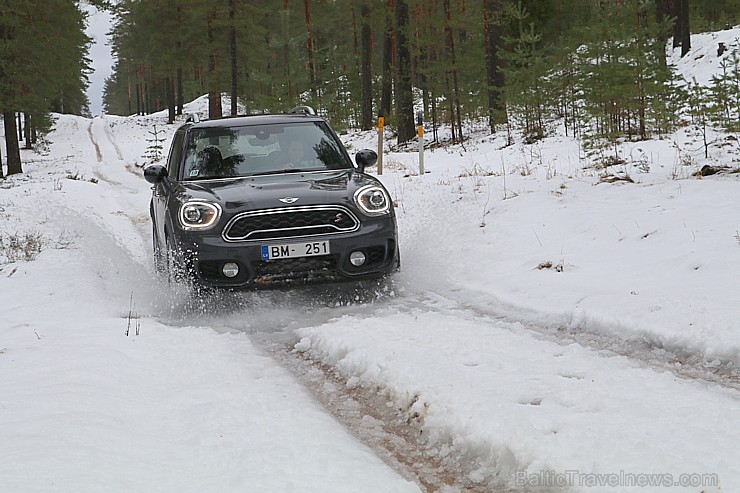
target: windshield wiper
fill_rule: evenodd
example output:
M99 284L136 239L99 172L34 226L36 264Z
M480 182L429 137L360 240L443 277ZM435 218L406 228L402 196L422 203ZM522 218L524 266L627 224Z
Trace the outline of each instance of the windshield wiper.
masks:
M275 175L278 174L287 174L300 173L320 171L325 171L325 168L288 168L290 169L274 170L261 172L248 175L249 176Z

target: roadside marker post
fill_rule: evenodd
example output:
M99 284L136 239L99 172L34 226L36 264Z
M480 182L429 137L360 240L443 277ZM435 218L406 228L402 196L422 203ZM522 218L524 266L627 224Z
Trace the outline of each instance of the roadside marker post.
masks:
M423 115L420 110L417 114L417 131L419 146L419 170L420 176L423 176L425 172L424 167L424 135L423 122Z
M382 175L383 171L383 142L384 122L384 118L381 114L378 118L378 152L377 171L378 175Z

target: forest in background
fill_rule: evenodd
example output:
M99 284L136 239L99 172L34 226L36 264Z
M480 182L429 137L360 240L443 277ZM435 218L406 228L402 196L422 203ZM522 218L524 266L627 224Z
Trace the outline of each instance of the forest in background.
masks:
M116 114L148 113L170 107L171 119L181 112L183 102L206 93L236 95L230 108L219 108L219 97L211 97L210 117L236 113L237 97L248 113L281 112L299 103L310 104L341 128L372 128L376 116L383 115L402 143L415 137L415 110L423 110L424 122L451 125L453 142L465 139L463 122L487 117L492 133L500 125L516 125L530 141L543 137L552 118L566 117L568 129L575 134L586 131L597 137L623 134L645 138L652 134L668 132L677 117L677 109L688 100L687 88L681 88L665 58L665 43L670 42L688 52L691 30L717 30L733 26L738 16L738 0L418 0L281 0L246 2L237 0L144 2L128 0L117 3L113 45L118 60L105 92L106 110Z
M86 92L88 85L87 75L90 71L89 48L91 41L86 34L85 15L81 10L79 3L68 0L4 0L0 5L0 113L2 117L6 144L5 154L8 175L22 172L19 142L25 142L24 146L30 148L38 143L38 137L50 129L52 124L51 112L85 115L89 113ZM0 166L0 179L4 175ZM99 2L89 1L94 5Z
M680 82L665 58L666 42L689 53L691 32L726 29L738 24L739 0L269 0L257 2L241 0L102 0L86 2L113 12L115 20L110 39L116 61L104 90L105 111L118 115L147 114L169 108L170 122L182 111L183 104L203 94L210 94L209 117L236 114L237 101L250 113L283 112L297 104L310 104L340 129L370 129L382 114L401 144L416 137L416 112L421 110L435 140L439 125L449 125L453 142L464 142L467 122L485 120L492 132L520 133L529 143L548 135L555 121L595 148L622 138L646 138L667 133L686 115L700 123L737 130L740 101L740 46L731 46L725 73L708 88ZM0 11L0 99L6 132L33 146L37 130L43 133L50 111L89 115L86 96L89 44L79 3L62 0L7 0ZM20 171L20 158L8 144L8 175ZM231 96L231 108L220 108L223 93Z

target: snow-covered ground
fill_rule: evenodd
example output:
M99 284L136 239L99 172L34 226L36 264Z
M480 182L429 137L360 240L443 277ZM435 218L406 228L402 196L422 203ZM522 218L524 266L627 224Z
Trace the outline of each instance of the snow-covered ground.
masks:
M25 174L0 181L0 472L0 491L274 491L329 492L424 491L412 471L363 444L361 432L338 423L313 394L342 392L378 396L389 414L417 438L427 457L460 475L438 491L493 490L611 492L631 491L740 492L740 293L740 179L739 175L692 176L704 163L740 167L737 139L705 155L699 136L689 126L662 140L625 143L620 150L627 163L617 170L634 181L603 182L576 142L559 135L533 145L504 146L504 138L479 132L463 147L427 150L424 176L419 176L417 154L389 152L382 178L396 200L403 269L391 282L368 295L347 286L230 294L193 302L184 291L158 281L152 273L148 208L150 189L140 175L155 124L167 143L174 130L162 114L143 117L59 118L47 153L24 153ZM678 64L684 76L716 70L716 36L740 38L739 29L693 38L693 51L707 54ZM324 372L338 383L309 391L284 361L291 359ZM344 135L349 148L376 147L373 133ZM190 111L203 109L203 99L191 103Z

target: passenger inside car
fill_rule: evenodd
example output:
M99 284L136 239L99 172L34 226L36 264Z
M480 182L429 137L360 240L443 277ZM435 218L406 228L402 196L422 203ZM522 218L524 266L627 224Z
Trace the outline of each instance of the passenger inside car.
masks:
M225 161L222 157L220 150L214 146L208 146L198 152L193 170L198 172L196 176L205 177L227 177L236 175L236 170L233 161Z

